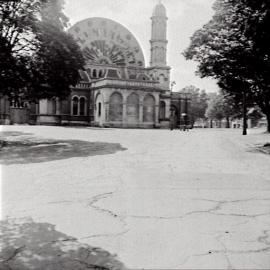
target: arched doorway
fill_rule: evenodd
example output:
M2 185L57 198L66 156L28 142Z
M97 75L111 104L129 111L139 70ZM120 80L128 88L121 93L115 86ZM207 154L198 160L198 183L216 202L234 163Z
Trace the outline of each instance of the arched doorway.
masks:
M116 92L110 96L109 103L109 121L122 121L123 109L123 98L121 94Z
M146 95L143 101L143 122L154 122L155 120L155 98L151 95Z
M76 96L75 95L72 99L72 115L78 115L79 113L79 98Z
M105 121L105 113L103 107L103 98L101 94L99 93L98 93L95 99L95 122L100 126L102 126L104 121Z
M79 104L80 110L80 116L83 116L87 114L86 109L86 104L87 106L86 99L85 97L80 97L80 106Z
M178 117L179 113L178 109L175 105L171 105L170 124L171 126L172 124L173 128L177 128L178 121Z
M127 121L130 123L137 123L139 120L139 96L137 94L133 93L129 95L127 99Z
M166 107L166 103L164 101L160 101L159 108L159 118L160 120L164 120L165 118Z

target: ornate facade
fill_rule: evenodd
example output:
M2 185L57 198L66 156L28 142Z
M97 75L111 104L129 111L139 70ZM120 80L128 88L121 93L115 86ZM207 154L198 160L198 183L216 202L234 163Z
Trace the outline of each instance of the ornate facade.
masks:
M138 42L131 32L117 22L104 18L90 18L79 22L70 28L69 33L73 35L80 46L87 61L84 71L80 71L81 81L72 89L71 94L66 100L53 99L49 100L40 100L38 104L29 104L29 113L25 115L29 122L35 124L80 124L104 127L137 127L141 128L162 127L168 127L170 122L171 109L170 76L170 68L167 64L167 18L165 8L160 2L154 9L151 19L152 23L152 31L150 43L151 49L150 66L146 67L143 52ZM23 108L13 108L13 122L21 122L17 115L16 111Z

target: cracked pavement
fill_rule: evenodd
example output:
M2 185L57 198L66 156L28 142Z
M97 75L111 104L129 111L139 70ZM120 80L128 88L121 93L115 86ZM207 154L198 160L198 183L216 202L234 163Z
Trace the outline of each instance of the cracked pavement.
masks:
M36 222L45 222L55 225L57 230L77 239L82 243L102 248L117 256L130 269L270 269L270 156L253 150L253 145L269 142L270 136L256 131L245 137L240 135L241 130L192 130L188 133L164 130L133 130L77 128L31 126L4 126L5 130L31 133L38 137L62 140L74 139L79 140L118 143L128 150L106 155L76 157L39 163L2 165L2 218L31 218Z

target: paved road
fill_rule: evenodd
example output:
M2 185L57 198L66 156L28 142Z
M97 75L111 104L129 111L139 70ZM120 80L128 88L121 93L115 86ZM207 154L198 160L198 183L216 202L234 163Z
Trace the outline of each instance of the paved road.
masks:
M270 269L270 156L253 151L253 144L270 140L270 136L252 134L244 138L235 130L194 130L187 132L156 130L83 129L79 128L16 126L5 129L28 132L48 138L61 139L71 139L119 143L127 149L114 154L72 158L41 163L17 164L2 167L3 173L3 214L18 218L31 217L37 222L46 222L56 225L57 230L77 238L82 242L94 246L98 246L118 255L119 259L128 267L134 269L162 269Z

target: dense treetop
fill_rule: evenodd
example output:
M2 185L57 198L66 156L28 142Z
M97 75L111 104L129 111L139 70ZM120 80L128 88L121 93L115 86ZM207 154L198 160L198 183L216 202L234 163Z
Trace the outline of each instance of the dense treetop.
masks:
M57 97L64 98L69 94L71 85L75 86L79 79L78 69L83 69L84 61L82 54L79 47L71 35L64 31L68 23L68 19L63 12L64 0L10 0L6 1L0 0L0 93L10 96L24 95L26 98L34 99L42 97L46 98Z
M250 101L258 104L268 119L268 129L270 132L270 27L270 0L217 0L214 5L215 14L211 20L200 29L194 33L191 39L191 44L184 54L187 59L198 61L198 68L197 73L202 77L212 77L218 80L219 87L239 101L239 96L245 93Z

